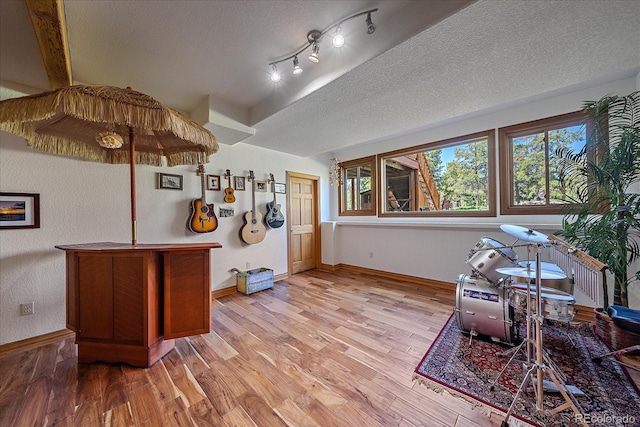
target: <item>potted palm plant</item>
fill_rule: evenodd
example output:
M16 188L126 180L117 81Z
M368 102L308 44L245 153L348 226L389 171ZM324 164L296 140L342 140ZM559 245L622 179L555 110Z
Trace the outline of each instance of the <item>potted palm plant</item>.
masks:
M637 191L640 183L640 90L625 96L607 96L597 101L586 102L583 107L588 117L586 146L578 152L567 149L557 152L560 162L559 174L561 185L573 189L574 200L568 200L571 206L564 216L562 229L558 234L577 247L607 265L614 278L613 305L628 306L627 288L631 281L640 279L640 271L630 274L629 267L640 258L640 195ZM609 305L609 291L604 280L604 307L596 309L596 322Z

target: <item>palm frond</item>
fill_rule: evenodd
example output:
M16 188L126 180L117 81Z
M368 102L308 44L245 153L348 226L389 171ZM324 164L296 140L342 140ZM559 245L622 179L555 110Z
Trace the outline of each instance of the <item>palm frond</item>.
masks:
M597 101L585 102L583 106L589 117L586 147L579 151L559 150L557 154L560 159L559 174L561 185L573 188L578 210L567 211L563 219L563 229L559 234L573 244L607 265L615 277L614 297L622 299L613 303L626 305L627 268L632 263L640 259L640 194L629 191L640 183L640 90L625 96L606 96Z

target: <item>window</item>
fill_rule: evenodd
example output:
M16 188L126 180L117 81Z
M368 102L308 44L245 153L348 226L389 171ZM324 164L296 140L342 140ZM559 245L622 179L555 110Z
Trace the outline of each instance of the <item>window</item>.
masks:
M494 131L492 130L387 153L379 155L381 175L379 212L381 216L495 216L495 198Z
M374 187L376 184L376 156L369 156L369 157L343 162L341 164L341 173L342 183L340 187L339 210L340 215L376 215L376 196L377 192Z
M585 147L587 131L586 126L587 116L582 112L576 112L499 129L500 165L501 214L560 214L567 205L567 200L575 199L572 193L575 189L563 187L559 178L560 159L557 154L559 150L572 150L576 153Z

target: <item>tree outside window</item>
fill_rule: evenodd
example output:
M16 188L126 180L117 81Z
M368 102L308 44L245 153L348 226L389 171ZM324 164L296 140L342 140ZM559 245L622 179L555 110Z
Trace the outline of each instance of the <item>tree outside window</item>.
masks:
M380 155L382 175L380 188L384 190L380 205L381 216L495 216L495 195L493 190L495 179L495 168L493 164L494 142L492 130L436 142Z
M560 161L557 153L569 149L577 152L583 149L586 143L586 118L583 111L503 128L499 129L499 138L501 163L500 186L501 214L558 214L567 203L567 200L575 200L575 188L563 186L559 173Z

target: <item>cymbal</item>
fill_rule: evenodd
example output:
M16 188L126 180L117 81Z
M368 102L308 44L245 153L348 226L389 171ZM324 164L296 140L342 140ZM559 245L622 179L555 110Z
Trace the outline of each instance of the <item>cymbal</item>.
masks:
M536 273L535 269L529 269L525 267L511 267L507 268L496 268L495 271L502 274L519 277L527 278L529 279L536 278ZM565 279L566 277L565 273L560 273L552 271L541 270L541 274L540 275L541 279Z
M541 233L534 230L519 226L507 224L500 225L501 230L510 235L520 240L527 242L545 243L548 242L548 237Z
M541 269L545 271L551 271L559 273L564 274L564 271L557 265L549 262L541 261ZM533 271L536 267L536 260L522 260L517 263L519 267L529 267Z

